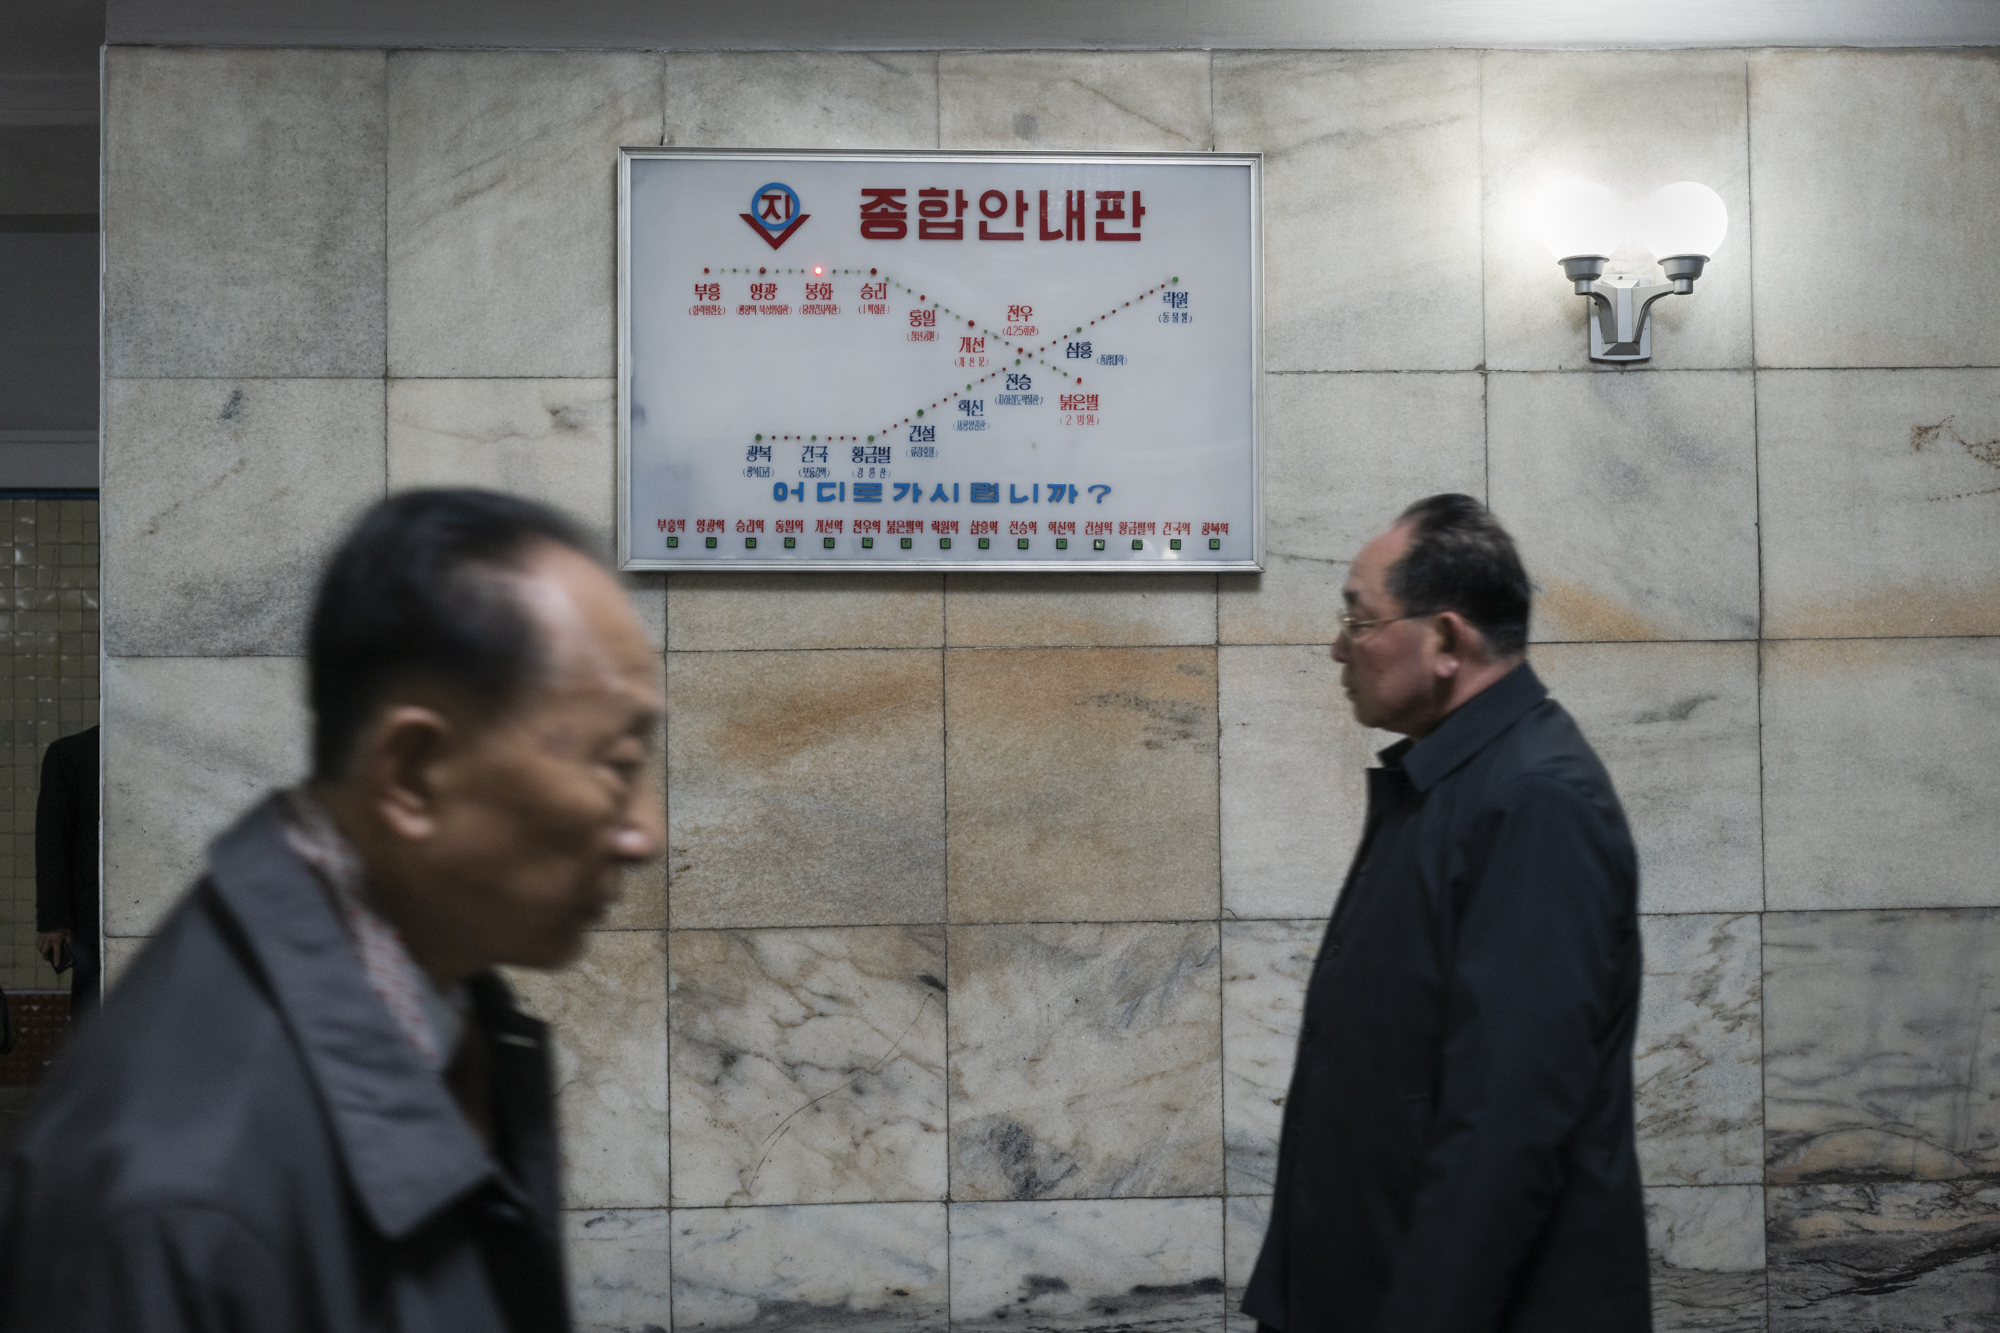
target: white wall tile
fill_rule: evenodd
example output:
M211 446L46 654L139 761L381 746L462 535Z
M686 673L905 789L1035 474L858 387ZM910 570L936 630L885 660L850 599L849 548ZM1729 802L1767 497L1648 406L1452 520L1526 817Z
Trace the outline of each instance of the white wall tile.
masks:
M952 1204L951 1309L953 1327L1130 1328L1185 1330L1190 1333L1219 1329L1222 1321L1223 1224L1221 1199L1184 1199L969 1203Z
M1219 576L1218 633L1223 643L1331 643L1342 608L1340 593L1352 556L1412 502L1438 492L1459 491L1484 499L1487 490L1485 399L1481 375L1431 375L1266 375L1261 440L1266 533L1264 573Z
M677 927L859 925L941 921L945 914L945 805L943 681L935 651L669 653L668 850L672 922Z
M2000 909L1772 913L1765 919L1768 1173L1774 1183L1848 1182L1877 1178L1949 1179L1992 1175L2000 1165Z
M1682 372L1667 374L1498 374L1488 377L1490 505L1515 538L1538 593L1532 636L1539 641L1754 638L1758 624L1753 378L1748 372Z
M883 572L683 572L667 575L668 645L677 652L749 649L937 648L944 642L944 579L941 574Z
M666 1208L621 1210L584 1210L563 1213L562 1220L569 1281L571 1285L577 1333L644 1333L651 1328L666 1329L671 1322L669 1280L672 1221Z
M1061 647L1211 644L1216 640L1216 576L1149 573L950 574L946 583L946 626L951 646L1002 647Z
M106 658L103 666L104 923L107 936L146 935L205 869L206 846L270 790L298 781L310 767L303 662L292 657L238 658Z
M102 523L103 643L112 655L219 655L299 652L323 561L351 522L384 492L383 392L380 380L187 380L108 381L105 394Z
M384 54L378 51L169 49L110 47L105 55L104 196L104 362L109 376L381 376L384 363Z
M1218 53L1213 57L1216 149L1265 153L1263 214L1266 370L1474 369L1484 360L1480 289L1479 56L1461 51Z
M857 1327L899 1333L945 1329L948 1297L948 1239L943 1203L879 1203L790 1207L675 1210L672 1236L673 1326L681 1328L781 1327L806 1333L844 1333Z
M675 1202L690 1205L741 1205L932 1199L946 1197L945 1096L945 940L942 926L798 930L680 931L673 938L673 1096L676 1155Z
M1222 1189L1220 974L1217 928L1213 922L951 927L950 1130L953 1199L1041 1199L1212 1194Z
M550 504L577 518L600 541L599 554L610 559L614 553L616 476L615 383L610 380L472 380L406 379L390 381L387 388L387 478L390 491L437 486L473 486L518 494Z
M1762 50L1749 56L1757 362L1769 367L2000 365L2000 268L1988 261L2000 246L2000 68L1986 51Z
M1775 909L2000 905L2000 821L1993 817L1990 789L2000 745L2000 638L1962 639L1809 641L1770 643L1764 648L1763 757L1767 875L1766 906Z
M1191 52L1003 52L947 53L939 57L938 89L940 141L945 149L1198 151L1211 147L1209 53Z
M1765 632L1773 638L1803 638L2000 634L2000 472L2000 370L1766 371L1757 377Z
M682 147L923 149L937 147L937 56L928 52L748 52L714 53L682 52L665 55L665 119L663 144Z
M471 377L605 377L615 372L616 148L658 143L662 120L659 56L635 53L402 51L390 55L388 81L388 362L391 375Z

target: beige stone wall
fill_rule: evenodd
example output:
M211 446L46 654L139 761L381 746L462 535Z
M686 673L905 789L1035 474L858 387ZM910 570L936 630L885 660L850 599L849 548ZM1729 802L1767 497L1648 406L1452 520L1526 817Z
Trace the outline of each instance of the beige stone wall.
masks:
M561 1028L571 1227L584 1320L593 1326L973 1327L1006 1310L1075 1328L1139 1318L1212 1329L1255 1252L1300 987L1357 827L1369 737L1347 720L1327 655L1346 558L1408 500L1445 488L1486 496L1518 536L1541 591L1533 660L1609 762L1640 840L1648 968L1638 1105L1662 1327L1794 1327L1935 1327L1991 1309L1990 1237L2000 1232L2000 818L2000 129L2000 64L1988 53L1808 51L708 55L111 50L107 66L104 606L107 930L124 960L194 874L205 839L304 758L297 654L315 563L348 518L390 488L450 480L505 486L560 501L609 534L613 491L613 150L619 145L1260 150L1266 154L1267 572L1260 576L682 576L633 580L667 653L669 853L574 972L525 984ZM1590 174L1630 195L1690 177L1722 192L1732 233L1694 297L1661 304L1652 363L1622 372L1587 363L1582 311L1520 215L1549 170Z

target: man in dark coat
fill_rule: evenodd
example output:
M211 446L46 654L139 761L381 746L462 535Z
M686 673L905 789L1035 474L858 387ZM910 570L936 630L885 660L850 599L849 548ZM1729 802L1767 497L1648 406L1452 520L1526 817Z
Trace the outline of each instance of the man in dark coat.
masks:
M35 831L37 951L54 966L67 944L71 963L71 1023L76 1023L96 1006L100 973L98 885L99 848L98 791L99 727L54 740L45 752L41 768Z
M1417 503L1357 556L1344 590L1348 608L1333 650L1358 721L1405 735L1371 772L1366 826L1308 983L1296 1068L1286 1101L1270 1227L1242 1305L1262 1326L1291 1333L1641 1333L1650 1327L1647 1244L1634 1141L1631 1061L1641 978L1635 849L1609 778L1575 725L1524 662L1531 591L1510 538L1475 499L1448 494Z
M559 1333L568 1327L547 1032L516 1009L493 965L560 966L581 951L584 930L617 896L621 868L659 854L663 811L646 778L646 757L662 710L655 655L618 585L571 523L541 506L483 492L406 493L372 509L329 564L307 644L315 739L313 780L267 799L213 845L208 873L177 906L57 1067L8 1161L0 1205L0 1330L99 1333Z

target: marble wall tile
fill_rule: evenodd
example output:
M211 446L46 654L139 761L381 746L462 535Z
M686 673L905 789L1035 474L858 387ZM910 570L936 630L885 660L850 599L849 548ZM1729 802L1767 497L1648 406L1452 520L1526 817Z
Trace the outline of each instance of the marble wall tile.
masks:
M1754 915L1687 915L1641 917L1645 970L1634 1069L1638 1155L1643 1180L1652 1185L1752 1184L1762 1179L1763 1123L1761 968L1758 918Z
M666 937L661 931L606 931L592 934L582 958L560 973L511 969L507 977L529 1010L552 1026L565 1205L572 1208L643 1208L667 1204L669 1179Z
M1532 663L1556 699L1571 712L1612 776L1639 851L1641 912L1756 911L1763 903L1757 644L1733 643L1545 644L1534 647Z
M1072 1330L1143 1329L1150 1333L1218 1333L1224 1316L1222 1199L1185 1199L956 1203L951 1206L951 1320L953 1328Z
M1265 568L1260 575L1219 575L1218 637L1224 643L1331 643L1342 607L1340 593L1352 556L1411 503L1430 494L1453 491L1486 496L1486 427L1483 377L1471 374L1266 375L1261 442L1264 476Z
M1034 52L944 53L939 58L938 87L940 146L949 149L1005 150L1010 149L1199 151L1211 148L1210 54L1202 51L1144 52Z
M942 676L936 651L826 652L668 654L668 857L672 922L677 928L907 923L943 920L945 910L945 839Z
M670 1242L673 1223L667 1209L572 1210L562 1215L563 1235L577 1333L663 1333L670 1325Z
M107 658L103 662L103 919L106 936L148 935L206 866L206 845L271 789L297 781L309 768L309 724L303 700L303 661L291 658Z
M409 379L391 381L387 388L387 479L391 492L431 486L474 486L522 495L550 504L578 519L599 542L599 554L614 559L616 473L615 382L610 380L465 380Z
M1765 1333L1767 1301L1765 1263L1764 1189L1756 1184L1717 1186L1648 1188L1645 1196L1652 1274L1653 1326L1657 1333Z
M1992 814L1993 757L2000 746L2000 638L1773 642L1764 648L1763 731L1767 904L1773 910L1846 907L2000 905L2000 824Z
M1222 922L1225 1185L1230 1194L1271 1192L1274 1187L1283 1109L1293 1073L1305 991L1327 922L1322 920Z
M1216 149L1263 151L1264 363L1271 371L1474 369L1484 360L1481 302L1479 55L1469 51L1215 53L1213 78Z
M945 1139L945 940L942 926L676 933L673 939L672 1048L676 1204L733 1205L943 1199L947 1193Z
M755 649L934 648L944 645L944 576L927 573L824 572L745 572L735 573L681 572L667 575L667 645L676 652Z
M1245 647L1219 649L1219 676L1223 911L1226 919L1303 917L1330 914L1360 834L1366 809L1366 772L1375 752L1400 738L1357 725L1339 685L1340 669L1324 646Z
M1766 1065L1764 1078L1770 1179L1787 1184L1892 1177L1939 1179L2000 1173L2000 909L1776 913L1765 917Z
M608 377L615 372L616 148L658 143L663 115L659 57L642 53L397 51L388 58L388 365L393 376L506 377Z
M299 652L322 561L354 518L384 493L383 392L380 380L113 380L106 382L102 460L103 644L111 655L223 655Z
M680 52L665 54L665 145L732 148L810 148L929 149L938 146L937 55L927 52Z
M1211 648L1100 648L1041 650L949 650L946 654L946 737L951 919L955 921L1176 919L1216 916L1218 888L1215 650Z
M113 46L104 53L104 373L113 378L202 376L380 377L384 364L384 54L378 51L153 49Z
M1147 573L1011 574L950 574L946 586L946 627L951 647L1073 647L1210 644L1216 641L1216 575Z
M1488 377L1489 503L1514 536L1538 592L1533 637L1540 641L1756 638L1758 626L1756 476L1752 376L1746 372L1684 372L1671 374L1496 374Z
M1757 378L1765 634L1803 638L2000 634L2000 548L1990 538L2000 526L2000 371L1988 370L1768 371Z
M1536 195L1552 180L1567 177L1595 181L1635 204L1676 180L1696 180L1718 191L1729 211L1730 231L1690 298L1669 297L1653 305L1653 369L1746 367L1751 363L1750 224L1745 56L1734 50L1655 51L1490 51L1482 56L1482 112L1486 350L1488 367L1500 370L1592 369L1586 315L1592 304L1576 295L1540 239L1533 214ZM1611 256L1610 270L1662 281L1659 266L1635 236Z
M1226 1295L1225 1327L1231 1333L1255 1333L1259 1322L1239 1310L1269 1226L1272 1199L1263 1195L1232 1195L1225 1200L1225 1273Z
M950 1137L952 1197L959 1200L1036 1199L1215 1193L1222 1187L1220 965L1217 926L1210 922L1016 926L953 926L950 933Z
M677 1328L782 1328L803 1333L850 1333L863 1329L885 1333L914 1333L948 1327L949 1271L946 1207L941 1203L872 1203L790 1207L675 1210L673 1226L673 1326Z
M1771 1333L1855 1333L1864 1330L1952 1333L1991 1327L2000 1297L2000 1184L1989 1179L1953 1184L1898 1182L1771 1188L1768 1203Z
M2000 364L2000 270L1977 259L2000 249L2000 68L1986 51L1790 50L1755 51L1749 56L1758 362L1766 366L1943 366ZM1865 265L1852 262L1858 245L1877 257Z

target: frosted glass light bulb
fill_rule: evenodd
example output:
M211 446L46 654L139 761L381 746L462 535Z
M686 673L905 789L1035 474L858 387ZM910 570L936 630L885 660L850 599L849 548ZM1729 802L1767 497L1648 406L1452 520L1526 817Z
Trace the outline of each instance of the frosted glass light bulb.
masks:
M1725 204L1714 190L1699 182L1681 181L1660 189L1646 202L1638 217L1640 239L1657 259L1686 255L1712 257L1726 235L1728 220Z
M1614 192L1601 185L1575 179L1551 185L1537 198L1534 213L1537 231L1552 257L1560 260L1582 255L1609 256L1627 234L1627 211Z

